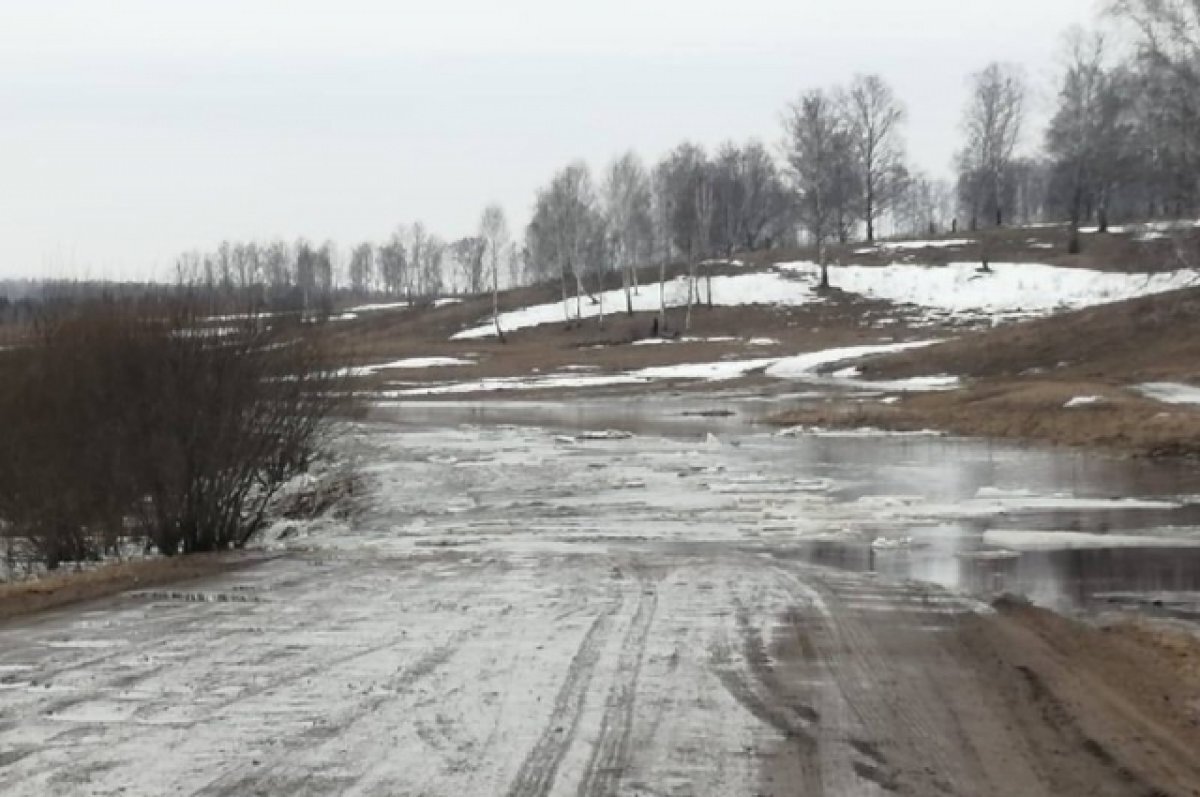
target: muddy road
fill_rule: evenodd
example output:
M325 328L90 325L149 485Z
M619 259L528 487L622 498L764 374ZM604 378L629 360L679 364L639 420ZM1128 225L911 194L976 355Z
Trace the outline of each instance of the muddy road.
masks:
M889 795L1184 795L1200 793L1200 693L1144 648L1020 602L994 608L956 589L990 557L989 530L1086 519L1102 512L1106 525L1158 540L1159 549L1186 557L1195 542L1182 529L1190 511L1170 473L1128 476L1122 493L1103 465L1079 467L1021 452L963 448L947 440L798 441L753 434L706 440L640 435L627 439L589 439L537 426L399 428L374 423L353 428L339 444L370 486L349 517L275 527L268 543L279 556L255 568L169 589L148 590L0 627L0 793L7 795ZM1190 571L1136 573L1118 583L1047 572L1047 604L1082 606L1114 590L1187 592ZM872 566L826 566L813 546L864 553ZM915 581L905 558L944 576Z

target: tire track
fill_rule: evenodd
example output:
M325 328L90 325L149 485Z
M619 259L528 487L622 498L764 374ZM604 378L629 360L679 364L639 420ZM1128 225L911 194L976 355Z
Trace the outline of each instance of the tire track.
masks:
M320 789L314 792L312 773L295 773L295 762L306 758L305 753L331 739L345 737L355 725L373 715L383 705L448 663L465 641L478 634L484 623L479 623L470 628L458 630L442 643L430 649L409 665L400 667L381 687L365 699L344 710L333 720L305 731L293 738L296 743L288 743L271 764L243 765L223 775L195 793L197 797L239 797L246 794L319 794ZM344 788L356 782L354 778L343 778L340 786Z
M657 611L658 596L656 588L643 584L636 611L624 639L618 664L617 679L612 686L601 723L600 733L577 791L578 797L606 797L617 794L630 758L637 690L645 655L647 639Z
M592 679L606 633L622 603L616 600L599 615L588 630L570 664L564 681L558 692L544 731L524 761L506 793L507 797L543 797L550 791L562 762L577 732L586 695Z
M955 753L956 740L939 731L942 727L953 726L954 718L938 700L939 685L923 672L904 677L905 689L879 690L873 685L897 681L901 674L896 672L887 649L890 643L889 624L872 625L868 619L842 605L863 589L878 589L877 585L852 583L846 587L829 583L823 574L811 568L775 568L798 602L819 601L837 609L824 611L817 648L825 654L826 670L835 684L836 696L848 712L843 741L853 753L851 768L861 787L868 783L886 791L907 791L941 787L929 782L929 772L941 773L953 782L971 782L970 763ZM891 624L924 622L923 609L904 600L913 588L897 585L889 588L894 594L897 611L890 615ZM871 738L885 729L889 747L905 762L922 762L922 769L895 765ZM874 755L865 755L863 745L870 745ZM802 634L804 630L793 623L793 633ZM830 773L841 778L842 772Z
M738 632L741 637L741 664L734 665L728 643L719 643L713 651L714 670L720 683L735 701L761 722L774 729L782 736L795 770L793 776L799 779L800 792L810 797L824 795L823 772L819 733L820 715L782 676L772 664L759 630L751 625L745 609L739 605L737 613Z

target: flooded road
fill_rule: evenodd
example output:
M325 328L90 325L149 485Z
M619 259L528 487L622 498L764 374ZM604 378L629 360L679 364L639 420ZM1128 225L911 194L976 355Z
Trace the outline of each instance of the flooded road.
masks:
M918 579L986 598L1012 593L1059 611L1132 607L1153 614L1200 620L1200 468L1189 464L1122 459L1086 451L1022 447L928 435L905 436L816 434L778 437L760 423L787 398L751 399L737 394L701 397L684 394L653 400L616 397L603 401L417 402L373 411L379 421L417 428L518 425L567 432L608 429L691 442L711 453L708 435L716 435L726 454L755 464L762 479L779 478L778 490L788 492L788 479L824 481L830 500L861 510L849 535L826 529L822 540L799 544L795 554L812 562L857 572L878 573L894 580Z
M1195 588L1186 563L1196 539L1189 471L936 438L776 436L735 416L711 416L712 402L610 408L610 417L563 407L417 409L345 428L335 446L364 486L342 513L273 526L263 544L279 556L260 567L171 589L145 591L0 627L0 793L8 795L713 795L1191 795L1200 784L1198 713L1169 671L1104 635L1019 604L996 613L986 599L1010 590L1065 608ZM583 434L596 427L623 429L626 434ZM1095 548L1105 532L1122 547ZM1075 548L1052 547L1064 531Z

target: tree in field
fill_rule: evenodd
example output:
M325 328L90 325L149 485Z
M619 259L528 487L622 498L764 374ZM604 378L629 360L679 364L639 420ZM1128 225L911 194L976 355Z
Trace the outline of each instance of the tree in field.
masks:
M866 225L866 237L869 242L875 241L877 219L890 210L903 188L907 175L904 163L904 145L902 129L906 114L904 107L884 80L876 75L859 75L840 97L842 112L847 117L855 166L859 174L858 183L862 193L860 214Z
M577 162L558 172L547 187L539 192L533 217L528 228L526 238L535 257L541 264L536 267L544 273L557 273L561 286L565 321L571 323L567 284L573 280L575 288L576 320L582 319L582 298L585 292L584 279L588 265L588 250L592 244L598 222L599 212L589 170L584 162Z
M700 186L707 180L708 159L703 149L691 143L683 143L668 153L656 167L654 178L664 199L665 221L668 240L675 254L688 262L695 258L700 237L700 216L697 204Z
M752 141L740 147L732 143L723 144L711 162L709 173L714 193L714 219L711 232L713 250L730 259L736 250L754 251L770 244L779 234L787 209L788 197L776 164L761 143Z
M832 238L844 236L846 205L850 197L857 195L855 183L846 169L852 153L852 138L844 117L829 96L821 90L812 90L791 107L785 122L787 136L785 145L796 201L795 207L800 222L813 246L817 248L821 288L827 288L829 284L825 247Z
M1080 249L1079 227L1082 221L1096 214L1101 232L1107 232L1109 204L1127 157L1126 150L1130 134L1126 119L1128 96L1119 73L1105 66L1104 39L1097 35L1088 37L1079 29L1069 34L1067 42L1067 61L1058 98L1058 108L1046 132L1045 149L1053 161L1054 176L1068 207L1071 228L1070 251L1077 254Z
M658 265L659 277L659 307L655 327L661 335L666 333L666 279L667 267L671 259L670 224L671 206L672 202L668 185L661 170L656 168L653 174L651 183L652 247L654 258Z
M664 157L656 167L654 173L654 188L660 204L661 221L665 226L665 237L671 249L684 260L688 270L688 298L685 323L690 323L691 307L695 297L697 264L705 255L711 241L711 226L713 218L713 200L708 159L703 149L689 142L678 146ZM665 326L665 282L660 287L660 327Z
M932 179L921 173L911 174L896 199L892 212L898 231L909 236L932 236L950 227L955 205L953 187L945 181Z
M332 241L326 241L315 251L314 270L315 283L318 297L323 307L327 309L331 303L333 291L335 287L335 276L336 246Z
M1002 226L1012 203L1012 167L1022 128L1026 91L1023 78L1016 68L994 63L971 77L971 94L964 115L965 145L959 154L960 190L965 208L970 215L973 229L981 218L994 218L996 226Z
M318 252L307 240L299 239L295 245L296 280L301 296L301 309L306 312L313 306L317 295Z
M504 210L497 204L491 204L485 208L480 222L479 237L483 242L483 254L484 266L491 283L493 298L493 319L497 337L503 343L505 339L500 324L498 298L501 268L510 245L510 237Z
M408 271L409 281L408 289L411 294L418 297L423 297L428 294L424 282L427 271L426 260L426 246L428 235L424 224L419 221L413 223L409 229L408 241L409 267Z
M509 251L508 263L509 281L510 286L516 287L522 284L528 258L528 250L519 243L515 241Z
M388 240L378 248L376 260L379 277L383 284L384 289L389 295L396 296L406 295L406 287L408 275L408 257L401 230L397 229Z
M776 163L761 142L751 141L742 147L740 152L738 176L741 187L740 195L741 201L736 229L741 240L739 245L751 252L770 245L780 232L780 226L788 212L788 195Z
M359 295L365 295L371 291L374 278L374 249L370 243L362 243L353 250L349 267L349 278L352 290Z
M1176 217L1194 214L1200 207L1200 4L1192 0L1114 0L1110 9L1133 29L1136 49L1130 68L1133 134L1141 208L1138 215L1170 215Z
M651 243L652 229L651 206L652 202L650 179L640 160L635 153L629 152L614 161L607 170L603 187L604 210L611 239L610 249L616 264L621 270L627 313L633 315L633 294L637 289L637 265L648 258Z
M446 245L439 235L431 234L425 239L420 264L420 295L425 298L435 297L441 294L445 288L443 267Z
M707 291L707 305L712 308L711 264L707 263L711 255L713 221L714 223L716 200L713 181L710 168L706 168L701 171L700 178L695 187L696 229L696 240L693 257L688 262L688 298L684 329L690 330L693 303L699 303L698 264L704 262L709 265L705 268Z
M462 276L465 291L472 295L478 295L484 291L484 242L479 236L469 236L460 239L449 245L449 250L452 258Z

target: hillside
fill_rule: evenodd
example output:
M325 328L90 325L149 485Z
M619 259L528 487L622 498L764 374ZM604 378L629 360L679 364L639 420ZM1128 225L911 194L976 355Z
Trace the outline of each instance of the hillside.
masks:
M643 270L630 316L620 286L563 303L559 285L544 285L503 292L499 302L504 342L494 335L490 296L419 307L351 308L329 326L340 363L352 364L368 399L390 402L435 398L506 398L574 394L635 394L664 388L709 394L726 391L785 397L801 388L815 394L782 406L778 423L944 429L959 433L1099 446L1140 454L1185 454L1200 450L1200 414L1187 403L1165 403L1138 385L1200 381L1200 290L1186 254L1195 244L1194 230L1166 234L1150 226L1086 235L1084 255L1067 256L1063 228L1013 229L1000 234L852 245L832 250L831 290L820 290L810 252L783 252L710 263L701 268L700 298L685 329L687 286L680 266L669 270L666 285L657 284L657 270ZM654 336L661 290L668 303L666 334ZM983 270L978 257L986 247L990 268Z

